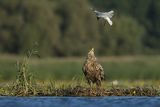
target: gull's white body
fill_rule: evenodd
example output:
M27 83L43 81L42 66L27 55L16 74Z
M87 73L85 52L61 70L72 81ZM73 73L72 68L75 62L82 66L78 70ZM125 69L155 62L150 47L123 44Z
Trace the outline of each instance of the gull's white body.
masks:
M113 23L111 20L112 16L113 18L114 12L113 10L108 12L100 12L96 10L94 10L95 15L96 13L97 19L103 19L107 20L110 25L111 25L112 27Z

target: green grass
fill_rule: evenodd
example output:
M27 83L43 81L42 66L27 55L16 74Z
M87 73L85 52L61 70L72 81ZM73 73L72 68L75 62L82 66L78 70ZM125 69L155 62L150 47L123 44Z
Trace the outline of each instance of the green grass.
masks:
M106 76L106 80L159 80L160 78L160 56L125 56L123 57L103 57L99 58L98 56L98 61L101 63L104 68L104 69ZM35 58L31 58L31 59L29 63L29 70L34 74L35 78L39 80L39 81L50 80L71 80L74 78L83 78L83 74L81 68L82 68L85 57L80 57L82 58L39 58L41 59ZM17 79L15 78L17 74L16 66L16 62L23 59L23 57L14 56L8 55L1 55L0 58L0 80L3 81L8 81Z
M32 51L30 56L21 57L13 56L1 56L0 59L1 68L0 69L1 76L0 91L0 95L15 96L160 96L160 88L159 72L160 56L138 56L130 57L132 56L118 57L103 57L99 58L99 62L101 63L104 68L106 76L106 81L102 82L102 87L96 87L94 84L91 88L86 82L81 69L83 65L85 58L46 58L40 59L31 57ZM16 65L17 61L19 63Z

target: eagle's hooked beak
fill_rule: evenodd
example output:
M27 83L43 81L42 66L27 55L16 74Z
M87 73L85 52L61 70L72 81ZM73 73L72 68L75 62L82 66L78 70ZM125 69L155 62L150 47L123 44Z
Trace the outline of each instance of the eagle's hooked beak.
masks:
M90 50L94 52L94 48L93 48Z
M94 48L93 48L88 52L90 53L94 53Z
M94 48L93 48L89 51L88 55L94 55Z

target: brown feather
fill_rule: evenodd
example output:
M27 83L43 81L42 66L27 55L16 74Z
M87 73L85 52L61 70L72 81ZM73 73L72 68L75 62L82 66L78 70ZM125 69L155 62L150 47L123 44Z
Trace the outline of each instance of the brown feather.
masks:
M85 62L83 66L83 69L82 69L86 79L87 80L89 85L91 85L92 82L94 84L95 82L97 86L101 86L101 81L104 80L104 74L103 67L98 63L96 58L94 54L94 50L92 47L91 51L89 51L88 55Z

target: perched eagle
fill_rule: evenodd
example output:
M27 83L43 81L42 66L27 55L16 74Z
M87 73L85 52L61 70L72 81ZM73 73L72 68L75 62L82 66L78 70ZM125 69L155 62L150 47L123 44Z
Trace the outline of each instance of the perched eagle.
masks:
M86 78L86 81L87 79L89 85L91 86L92 82L94 84L95 82L97 86L101 86L101 82L104 78L104 73L103 69L101 65L97 63L97 60L94 54L94 48L92 48L89 52L85 62L82 69L83 69L83 72Z

